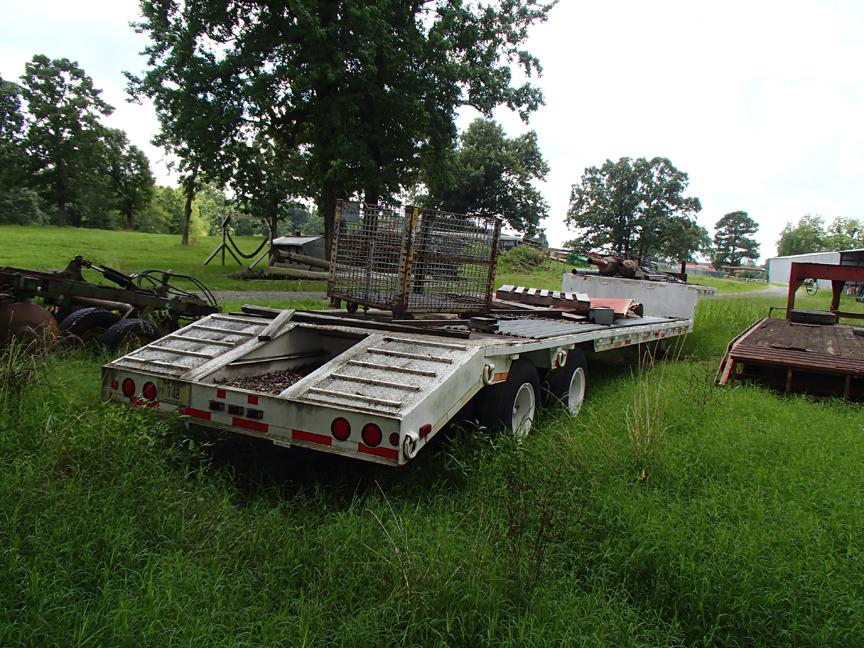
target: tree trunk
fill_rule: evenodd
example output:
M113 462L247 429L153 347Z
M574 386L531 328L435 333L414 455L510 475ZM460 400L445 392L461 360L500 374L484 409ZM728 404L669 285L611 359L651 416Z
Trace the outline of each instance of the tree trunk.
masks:
M131 209L125 212L126 220L126 224L125 226L127 230L134 230L134 215Z
M63 227L67 225L66 214L66 203L67 199L66 194L65 165L63 159L56 160L55 189L57 206L56 225Z
M335 184L331 180L327 180L322 184L321 202L320 207L324 224L325 250L327 259L330 260L332 246L335 234L334 230L337 196Z
M189 246L189 232L193 203L196 193L197 169L183 181L185 196L183 219L181 223L181 244Z
M192 210L192 206L195 195L194 186L190 183L184 187L186 197L184 206L183 219L181 223L181 244L189 246L189 229Z

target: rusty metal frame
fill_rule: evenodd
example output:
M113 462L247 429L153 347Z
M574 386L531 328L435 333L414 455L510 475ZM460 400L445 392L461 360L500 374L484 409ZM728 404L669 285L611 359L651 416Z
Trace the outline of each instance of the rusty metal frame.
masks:
M803 284L805 279L821 279L830 280L832 284L832 298L829 310L841 317L847 318L864 319L864 313L856 313L839 311L839 304L842 291L846 281L857 281L864 282L864 266L849 266L813 263L802 263L792 262L790 269L789 285L787 297L787 318L789 318L795 302L796 291Z

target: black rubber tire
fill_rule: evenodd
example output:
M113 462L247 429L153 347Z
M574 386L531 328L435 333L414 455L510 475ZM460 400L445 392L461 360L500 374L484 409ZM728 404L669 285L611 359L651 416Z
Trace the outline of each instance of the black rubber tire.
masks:
M104 332L99 342L106 348L113 351L120 349L127 341L134 338L138 338L145 344L159 339L164 336L162 330L150 321L142 319L133 318L131 319L121 320Z
M358 309L358 303L354 302L347 302L346 304L346 308L347 312L352 314L357 313Z
M586 392L587 390L587 377L588 371L587 362L584 352L577 347L568 352L564 366L559 368L548 371L543 382L543 400L544 406L553 406L561 402L566 406L572 377L576 370L581 368L586 376Z
M528 360L518 359L512 362L506 382L488 386L481 392L478 407L478 419L481 425L491 431L504 431L513 432L512 425L512 415L517 394L523 384L529 383L534 391L534 416L532 420L532 428L536 422L541 400L540 382L537 370Z
M62 320L59 326L61 333L66 336L74 336L86 342L98 340L106 331L120 320L120 315L107 309L96 307L87 307L75 311Z
M799 309L791 309L789 318L791 322L796 323L820 325L832 325L838 323L838 315L829 311L822 311Z

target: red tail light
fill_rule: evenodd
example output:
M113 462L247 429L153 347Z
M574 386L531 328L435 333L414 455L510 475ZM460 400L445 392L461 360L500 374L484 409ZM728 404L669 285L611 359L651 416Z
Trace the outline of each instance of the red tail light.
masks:
M142 389L142 394L144 398L150 401L154 401L157 400L157 389L154 383L150 382L146 382Z
M373 423L369 423L364 426L362 430L361 435L364 444L369 447L376 447L382 442L382 432L379 426Z
M399 445L399 434L395 432L389 435L389 441L390 445L394 447L398 447Z
M115 391L119 388L119 382L115 379L113 379L111 383L111 389Z
M136 388L134 380L130 378L126 378L122 383L122 393L127 397L131 397L135 394Z
M334 438L341 441L345 441L349 438L351 431L351 427L349 422L344 418L341 417L334 419L331 425L331 432Z

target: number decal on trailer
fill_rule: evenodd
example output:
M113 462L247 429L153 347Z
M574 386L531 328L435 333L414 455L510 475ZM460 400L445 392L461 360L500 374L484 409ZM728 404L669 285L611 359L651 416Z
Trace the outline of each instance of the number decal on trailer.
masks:
M180 405L189 405L191 386L190 384L171 380L160 379L158 382L158 398L160 402L170 403Z

